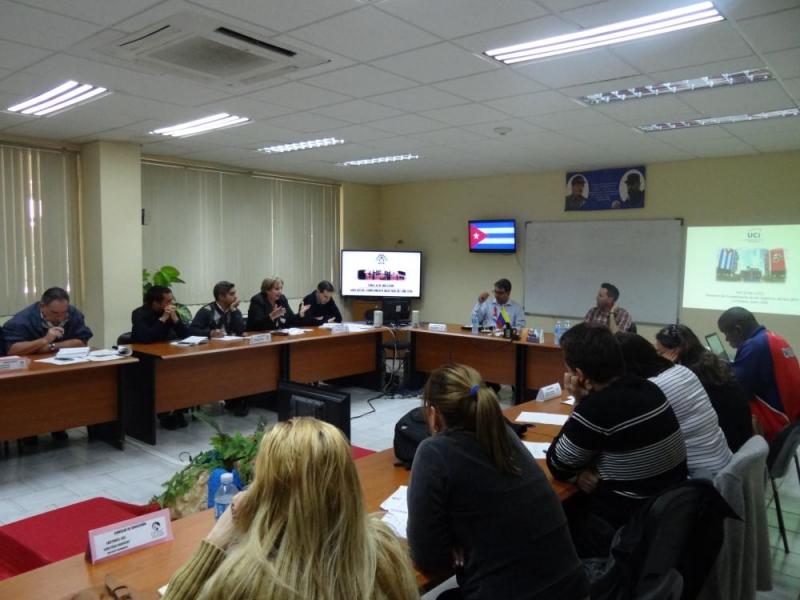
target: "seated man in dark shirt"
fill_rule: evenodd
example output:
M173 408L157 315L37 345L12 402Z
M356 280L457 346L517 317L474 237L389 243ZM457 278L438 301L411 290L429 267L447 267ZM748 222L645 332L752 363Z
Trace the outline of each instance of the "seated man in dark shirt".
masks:
M303 305L307 305L310 307L305 314L304 322L313 325L320 325L326 323L342 323L342 316L333 298L334 288L330 281L324 280L319 282L317 289L306 296L303 300Z
M145 295L143 305L132 312L132 332L131 336L134 343L153 343L188 337L190 333L189 328L178 316L172 292L167 286L152 286ZM174 411L170 413L158 414L161 425L166 429L173 429L188 426L182 411Z
M62 348L68 348L86 346L93 333L85 324L83 314L74 306L70 304L70 297L64 289L57 287L51 287L44 292L40 300L19 312L2 327L8 355L28 355L55 352ZM53 438L59 441L66 441L68 437L65 431L52 432ZM36 443L36 436L23 439L23 443L30 445Z
M238 308L240 302L234 284L227 281L220 281L213 288L214 301L200 308L195 315L190 327L191 335L213 338L228 335L243 336L245 329L242 313Z
M576 398L574 411L548 450L547 463L554 478L564 480L573 479L583 493L564 505L578 554L582 557L606 556L615 530L625 524L632 513L648 499L687 479L686 446L675 413L657 385L647 380L625 374L623 354L613 334L604 326L579 323L562 336L561 345L568 370L567 389Z

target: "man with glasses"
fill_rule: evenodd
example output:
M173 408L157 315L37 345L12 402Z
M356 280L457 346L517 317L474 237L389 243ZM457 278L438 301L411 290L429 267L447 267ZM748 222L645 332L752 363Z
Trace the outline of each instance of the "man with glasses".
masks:
M507 279L503 278L494 283L494 298L489 301L489 292L484 292L479 295L477 304L473 307L472 312L473 322L476 316L480 327L494 327L502 330L508 322L514 329L522 329L525 325L525 317L523 307L509 298L512 287L511 282Z
M60 287L51 287L44 292L40 301L33 304L14 315L3 327L3 336L5 340L7 355L31 355L57 352L60 348L70 348L86 346L93 333L85 323L83 314L74 306L70 304L69 293ZM65 431L52 432L53 438L58 441L66 441L68 437ZM22 440L27 445L36 444L36 436Z

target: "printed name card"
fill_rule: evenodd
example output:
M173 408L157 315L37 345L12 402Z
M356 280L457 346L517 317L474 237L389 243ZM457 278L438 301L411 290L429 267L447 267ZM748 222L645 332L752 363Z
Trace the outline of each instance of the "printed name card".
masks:
M536 400L541 402L555 398L560 397L562 392L561 387L559 383L556 383L541 387L537 393Z
M0 372L21 369L27 369L29 365L29 359L18 356L10 356L6 357L0 357Z
M107 526L88 531L90 559L93 564L110 558L120 556L144 548L165 542L173 539L169 509L165 509L143 515Z
M442 332L446 332L447 330L447 325L443 323L429 323L428 326L428 330L431 331Z
M272 341L272 337L270 333L262 333L260 334L254 334L248 337L249 343L251 345L270 342Z

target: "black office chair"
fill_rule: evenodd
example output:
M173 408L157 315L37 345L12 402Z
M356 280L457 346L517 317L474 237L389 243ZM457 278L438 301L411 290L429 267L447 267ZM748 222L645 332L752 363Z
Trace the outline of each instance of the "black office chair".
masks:
M785 476L793 458L799 480L800 482L800 463L797 456L797 450L800 445L800 421L784 428L771 442L767 461L767 466L773 493L779 528L786 554L790 553L786 532L776 480Z
M696 597L713 565L722 543L723 535L723 522L725 518L738 518L709 481L692 480L668 490L635 513L629 522L617 532L607 563L607 570L592 581L591 600L673 600Z
M636 334L638 333L637 328L637 326L635 322L631 322L631 324L628 330L629 333Z
M126 332L119 335L117 339L117 345L128 345L133 343L132 332Z

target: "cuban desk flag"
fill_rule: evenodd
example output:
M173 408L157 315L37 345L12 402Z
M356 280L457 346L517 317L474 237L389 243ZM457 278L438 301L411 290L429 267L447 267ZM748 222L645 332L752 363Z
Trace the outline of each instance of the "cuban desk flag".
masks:
M516 250L515 243L515 225L514 221L470 221L469 226L469 247L470 251L514 252Z

